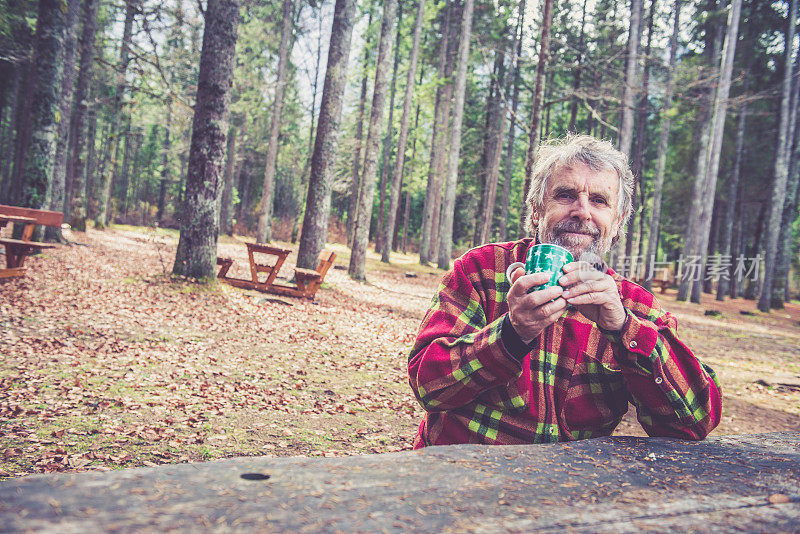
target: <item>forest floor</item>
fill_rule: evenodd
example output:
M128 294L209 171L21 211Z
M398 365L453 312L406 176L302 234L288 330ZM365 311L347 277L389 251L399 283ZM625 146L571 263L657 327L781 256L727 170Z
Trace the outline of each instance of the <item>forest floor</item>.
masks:
M0 479L54 471L97 470L252 455L293 456L333 456L408 450L422 415L406 381L407 356L421 319L444 272L419 265L413 255L395 255L390 267L369 251L366 283L356 283L347 277L348 248L332 244L339 257L314 302L247 291L220 284L203 285L169 276L177 242L177 231L116 226L107 231L64 232L72 243L28 259L26 277L0 284ZM757 312L754 301L738 300L719 303L705 295L701 305L676 302L674 291L658 297L677 318L682 339L718 372L725 396L724 418L715 435L800 429L800 304L767 314ZM245 276L246 250L240 237L220 240L220 255L234 257L233 276ZM632 408L616 434L642 435ZM281 272L290 274L295 255L291 254ZM722 312L718 317L704 315L709 308Z

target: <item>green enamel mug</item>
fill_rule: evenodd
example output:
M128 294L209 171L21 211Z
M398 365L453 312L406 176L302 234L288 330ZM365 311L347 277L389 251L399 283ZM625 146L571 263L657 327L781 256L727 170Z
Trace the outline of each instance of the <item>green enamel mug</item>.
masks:
M563 266L574 261L572 254L566 248L552 244L540 244L530 247L527 254L525 263L519 262L512 263L507 269L506 276L509 281L512 272L519 267L524 267L526 274L530 274L542 272L551 272L551 278L545 283L541 285L532 287L528 292L541 290L549 287L558 285L558 280L563 273Z

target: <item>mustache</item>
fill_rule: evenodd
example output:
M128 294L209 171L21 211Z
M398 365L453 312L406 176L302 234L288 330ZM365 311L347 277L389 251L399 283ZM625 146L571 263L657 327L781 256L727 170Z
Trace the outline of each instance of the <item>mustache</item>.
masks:
M564 220L554 225L552 231L553 235L558 235L564 233L579 233L588 235L599 238L600 232L597 226L592 223L582 223L572 220Z

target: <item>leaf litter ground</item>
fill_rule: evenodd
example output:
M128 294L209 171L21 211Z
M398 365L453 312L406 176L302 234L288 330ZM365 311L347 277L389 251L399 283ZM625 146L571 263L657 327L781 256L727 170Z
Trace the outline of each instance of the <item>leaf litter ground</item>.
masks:
M177 240L176 232L119 226L111 230L65 233L74 243L28 259L27 277L0 286L0 478L45 472L107 469L253 455L290 456L333 456L408 450L422 414L407 384L406 359L420 321L443 272L418 265L412 256L398 255L390 267L368 256L366 285L347 278L348 249L333 244L339 258L314 302L237 289L223 284L206 285L169 276ZM678 317L682 338L718 371L726 395L724 420L716 434L800 429L800 388L791 388L800 376L800 306L793 304L783 311L743 317L738 311L756 309L751 301L679 303L669 294L659 298ZM219 254L235 258L234 276L246 277L247 254L242 239L222 238ZM632 409L615 433L642 435ZM722 313L718 318L703 315L710 306ZM293 253L281 272L291 273Z

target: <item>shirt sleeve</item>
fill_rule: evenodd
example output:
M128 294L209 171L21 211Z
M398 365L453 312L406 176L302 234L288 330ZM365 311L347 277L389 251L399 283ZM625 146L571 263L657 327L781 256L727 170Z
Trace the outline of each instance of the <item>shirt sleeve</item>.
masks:
M430 412L450 410L466 405L486 390L508 384L519 377L522 371L520 359L532 349L523 343L506 319L506 313L488 322L481 295L476 289L461 258L455 261L453 269L446 274L421 325L413 348L409 356L409 379L413 392L424 409ZM471 276L478 281L479 273L473 272Z
M687 346L677 338L677 322L673 316L663 311L651 295L652 304L646 309L628 310L628 316L622 328L616 332L603 332L613 345L616 360L622 368L629 392L636 407L638 420L648 435L697 440L703 439L720 423L722 402L721 390L714 371L697 359Z

